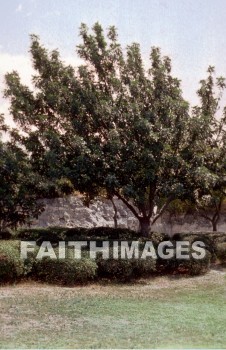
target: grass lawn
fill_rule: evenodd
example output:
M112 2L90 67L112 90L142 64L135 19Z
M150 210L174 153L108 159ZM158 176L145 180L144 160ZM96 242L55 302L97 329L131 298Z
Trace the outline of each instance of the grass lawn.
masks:
M225 271L211 270L207 275L193 278L160 277L147 281L140 281L136 284L118 285L91 285L83 287L68 288L31 283L0 287L0 348L222 348L226 348L226 284Z

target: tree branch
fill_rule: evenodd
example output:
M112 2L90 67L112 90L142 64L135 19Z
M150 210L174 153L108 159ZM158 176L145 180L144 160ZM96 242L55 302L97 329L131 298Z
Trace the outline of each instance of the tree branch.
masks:
M170 196L164 204L158 213L153 219L152 222L152 226L157 220L163 213L167 208L172 200L173 200L173 196Z
M211 222L214 220L212 219L208 216L206 214L202 213L199 211L199 215L207 220Z
M154 197L153 194L154 193L156 192L156 183L152 184L154 183L150 184L149 191L149 208L148 217L150 218L152 215L154 207L153 198Z
M114 190L114 194L128 207L137 219L140 219L140 217L133 206L133 205L128 202L119 192L115 191Z

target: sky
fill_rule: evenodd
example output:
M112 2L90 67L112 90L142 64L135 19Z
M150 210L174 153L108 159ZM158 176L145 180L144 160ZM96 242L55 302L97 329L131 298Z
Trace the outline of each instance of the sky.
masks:
M172 59L173 71L174 75L181 80L185 98L193 105L199 103L196 94L200 80L205 78L208 66L213 64L216 68L216 74L226 76L226 0L79 0L1 0L0 23L0 112L5 113L8 121L8 102L1 96L4 89L4 74L13 70L17 70L21 76L23 82L30 85L33 71L29 54L30 34L38 34L44 46L50 49L58 48L64 61L74 65L79 64L76 47L81 41L79 37L79 28L82 21L91 27L95 22L99 21L105 29L112 24L118 28L119 40L124 48L133 42L139 42L146 66L148 63L151 46L159 46L163 54L168 56Z

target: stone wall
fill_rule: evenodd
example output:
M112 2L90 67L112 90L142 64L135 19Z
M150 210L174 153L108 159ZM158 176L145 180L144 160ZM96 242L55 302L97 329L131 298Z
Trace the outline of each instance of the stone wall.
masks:
M90 227L103 226L114 227L114 219L113 221L114 211L111 201L104 199L91 202L89 208L84 206L81 197L77 196L68 196L70 197L51 199L45 199L45 211L40 215L38 219L33 221L33 227L46 227L51 226L74 227ZM196 217L192 215L183 215L175 217L166 214L159 218L151 230L166 232L172 235L177 232L202 231L211 231L212 229L211 224L206 220L200 217ZM126 206L119 199L113 199L118 209L118 227L127 227L131 229L138 230L139 224L137 220ZM226 231L226 211L224 210L218 226L218 231Z
M85 228L100 226L114 227L114 222L113 218L114 214L113 206L110 200L105 200L107 199L92 201L89 207L83 206L82 197L78 196L69 196L64 198L49 199L45 199L45 211L39 216L38 220L34 220L33 226L40 227L56 226L73 227L87 227ZM138 223L136 219L127 207L118 199L114 199L118 212L118 227L128 227L132 229L138 229Z

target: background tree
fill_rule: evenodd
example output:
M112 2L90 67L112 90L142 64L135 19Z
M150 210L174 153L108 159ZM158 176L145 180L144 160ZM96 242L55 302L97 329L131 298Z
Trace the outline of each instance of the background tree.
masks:
M8 142L4 143L0 140L0 231L4 231L8 228L15 228L19 225L28 224L32 218L37 217L42 212L43 208L42 204L37 201L37 175L33 172L26 155L22 149L17 147L12 143ZM1 131L7 131L7 129L3 123L3 119L1 117L0 126Z
M182 201L175 200L169 208L169 213L176 213L189 211L195 214L195 212L210 222L212 226L213 231L217 231L217 224L220 218L222 205L225 198L226 180L226 138L225 123L226 109L222 107L222 98L225 87L225 82L222 77L214 78L214 67L208 67L208 75L205 80L201 80L199 89L197 93L200 99L200 104L194 107L190 121L188 147L184 149L185 154L184 156L187 160L187 165L189 168L187 172L187 176L184 176L184 185L190 189L185 192L185 196Z
M226 108L222 108L222 98L226 85L223 77L214 78L215 71L213 66L208 68L208 77L200 82L200 88L197 93L200 99L200 105L193 108L193 125L191 126L193 161L190 163L195 164L196 169L194 179L196 183L196 188L194 191L194 201L198 214L205 218L211 223L213 231L217 231L217 224L220 218L222 205L225 198L226 180L226 132L225 128L226 114Z
M0 141L0 232L10 228L14 229L21 225L28 225L44 211L44 205L43 198L54 198L65 194L69 194L73 191L73 187L69 180L64 178L54 178L48 177L48 167L46 172L43 168L51 165L51 155L44 151L42 156L32 132L29 138L23 138L17 131L11 129L5 125L3 116L0 116L0 132L4 133L8 132L7 142ZM32 156L36 154L35 158L36 162Z
M108 195L120 198L139 221L142 235L147 235L150 229L172 200L192 194L197 187L196 179L200 166L200 162L196 164L197 152L196 146L200 148L200 139L191 146L192 138L196 138L197 129L190 127L195 122L200 128L203 119L197 117L189 118L189 105L183 98L179 80L172 76L170 59L161 55L160 49L152 48L150 56L150 68L146 70L142 59L139 45L135 43L127 47L125 55L117 39L117 33L115 27L110 27L105 37L102 28L97 22L90 33L86 25L82 24L80 30L82 44L78 46L78 53L85 63L76 70L61 61L57 49L49 53L40 43L37 36L32 36L31 50L32 60L36 75L33 79L34 91L21 84L18 74L14 72L6 75L7 88L5 94L11 101L11 112L15 121L24 132L23 143L27 148L35 137L33 148L28 148L35 166L53 171L55 178L68 178L76 189L92 198L104 188ZM43 155L47 152L51 157L51 162L42 164Z

